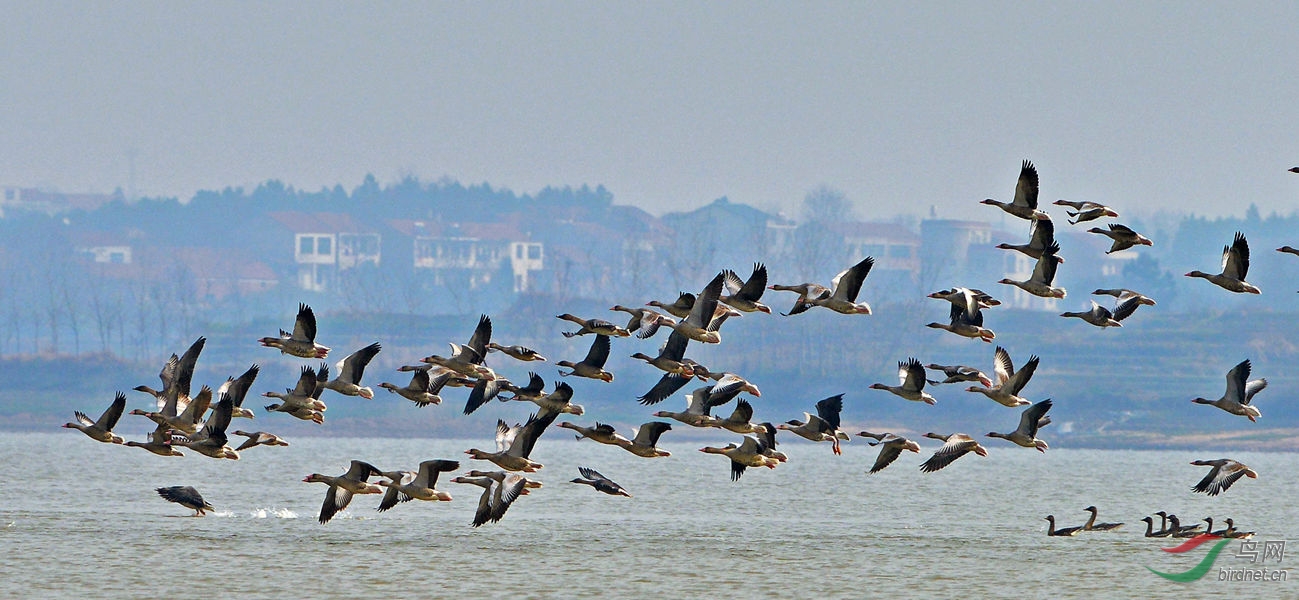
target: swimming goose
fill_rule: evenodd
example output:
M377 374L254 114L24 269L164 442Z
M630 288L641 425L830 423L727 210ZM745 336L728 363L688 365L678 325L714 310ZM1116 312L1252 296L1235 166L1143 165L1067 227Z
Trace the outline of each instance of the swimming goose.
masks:
M777 425L777 429L786 430L814 442L831 441L834 454L838 455L842 453L839 444L840 439L848 439L847 434L839 430L843 393L818 401L816 405L817 415L813 415L805 412L805 421L791 420L785 423Z
M987 456L987 451L971 437L962 433L953 433L946 436L931 432L923 435L930 438L941 440L945 442L931 457L920 466L921 472L934 472L942 469L969 452L973 452L980 456Z
M898 376L901 383L897 386L890 386L883 383L872 384L869 388L888 391L907 400L922 402L932 405L936 404L936 399L923 390L926 383L924 366L915 358L911 358L898 363Z
M738 481L748 467L766 467L773 470L780 462L776 459L766 456L760 443L756 438L745 435L742 442L738 445L731 443L724 447L702 447L699 452L726 455L731 461L731 481Z
M1224 538L1243 539L1251 538L1255 536L1255 532L1245 532L1237 530L1232 519L1230 518L1225 519L1228 526L1223 536Z
M441 404L439 393L444 386L452 379L455 371L443 371L432 378L429 369L414 370L411 380L406 386L400 386L387 382L381 382L378 386L413 402L420 408L433 404Z
M981 393L1002 405L1012 407L1028 405L1030 401L1017 396L1031 378L1039 363L1039 359L1036 355L1032 355L1019 371L1015 371L1008 352L1003 347L997 347L994 356L994 369L995 385L990 388L983 388L972 386L968 387L965 391Z
M495 373L484 365L487 349L492 333L492 324L490 318L484 314L480 318L475 330L467 344L463 346L450 342L451 356L445 357L434 355L423 358L422 362L441 366L473 379L495 379Z
M709 392L712 386L703 386L695 389L691 394L685 395L687 402L687 409L683 412L677 412L662 410L655 412L654 416L664 418L670 418L695 427L710 427L715 426L719 419L709 414L712 407L721 404L714 402L710 399Z
M755 263L753 270L748 280L741 280L735 272L730 270L723 271L725 286L730 293L719 297L719 301L742 312L761 312L770 314L772 309L758 301L766 290L768 277L767 268L761 263Z
M1030 406L1022 412L1018 427L1014 432L1006 433L989 432L986 437L1001 438L1021 446L1029 448L1035 448L1039 451L1044 453L1049 446L1045 441L1035 438L1042 419L1052 406L1052 400L1046 399Z
M1112 239L1112 246L1105 254L1110 254L1131 248L1138 245L1151 246L1154 242L1124 225L1113 223L1108 225L1108 230L1097 227L1090 228L1088 232L1104 235Z
M1056 255L1059 250L1058 244L1052 244L1044 250L1042 255L1037 261L1033 272L1026 281L1017 281L1005 277L997 283L1017 286L1032 295L1047 298L1065 298L1066 290L1053 285L1058 265L1061 261Z
M1014 250L1020 252L1032 258L1037 259L1041 257L1046 248L1056 243L1053 221L1047 220L1035 220L1030 231L1030 241L1026 244L1018 245L1006 243L999 244L995 247L999 249ZM1059 262L1064 262L1064 258L1060 258Z
M1076 224L1105 217L1118 218L1119 214L1111 208L1095 202L1087 201L1077 201L1057 200L1052 204L1072 207L1075 211L1066 211L1067 216L1074 218L1069 223Z
M352 460L348 469L343 475L334 477L313 473L304 478L303 482L312 482L323 483L329 486L318 519L321 524L327 523L339 512L346 509L355 494L378 494L383 492L383 488L377 485L368 483L369 476L380 476L381 472L371 464L358 460Z
M65 423L62 427L67 428L78 429L94 440L106 443L119 444L125 443L125 439L113 433L112 431L124 411L126 400L125 393L117 392L114 400L106 410L100 415L99 419L93 421L86 415L79 411L74 411L75 422Z
M1055 526L1055 520L1053 515L1049 515L1044 519L1049 521L1048 536L1075 536L1080 533L1083 529L1081 526L1069 527L1058 529Z
M976 382L980 383L986 387L991 387L992 381L983 373L979 370L973 367L961 365L954 365L950 366L931 363L926 365L927 369L942 371L947 378L942 381L926 380L933 385L963 382Z
M812 305L807 301L812 298L827 298L833 293L830 289L819 284L813 283L805 283L796 285L770 285L767 289L779 291L789 291L797 293L798 297L790 311L781 315L789 316L803 312L809 309Z
M1121 321L1134 313L1141 303L1139 298L1132 297L1121 302L1112 310L1102 306L1094 301L1090 301L1091 307L1089 311L1067 312L1061 313L1060 317L1076 317L1092 325L1103 328L1110 327L1122 327Z
M1261 294L1259 288L1245 281L1249 266L1249 250L1246 238L1241 232L1236 232L1232 246L1224 247L1221 266L1221 273L1217 274L1204 273L1198 270L1189 272L1185 276L1203 278L1222 288L1235 293L1242 293Z
M1213 530L1213 520L1211 516L1205 518L1206 526L1204 533L1220 537L1226 537L1226 534L1229 533L1230 526L1224 528L1219 530Z
M230 422L233 406L231 398L226 394L220 400L202 428L190 434L184 435L173 435L172 444L186 447L211 458L239 460L240 456L237 451L227 445L228 440L226 430ZM210 395L210 390L205 389Z
M264 337L259 340L261 345L267 347L278 348L282 353L309 359L325 359L331 349L315 342L317 327L316 319L311 308L305 304L300 303L292 334L281 329L278 337Z
M656 444L662 433L671 429L671 425L665 422L657 421L644 423L641 427L633 430L633 438L628 442L621 442L617 445L635 455L647 458L666 457L671 455L669 451L658 448Z
M1198 397L1192 400L1193 403L1206 404L1218 407L1231 414L1244 416L1254 423L1261 414L1260 410L1251 404L1252 398L1260 391L1267 387L1268 383L1266 379L1249 380L1252 366L1250 361L1246 359L1231 369L1226 376L1227 384L1225 394L1218 399L1213 401Z
M949 313L949 323L932 322L927 324L927 327L945 330L963 337L980 340L989 343L996 337L993 331L983 327L983 313L977 310L972 313L953 303Z
M174 448L171 443L172 437L171 428L165 425L158 425L154 430L148 434L147 442L125 441L125 446L142 448L152 453L162 456L183 456L185 455Z
M1205 493L1210 496L1215 496L1227 490L1231 485L1242 477L1257 478L1258 474L1252 469L1242 463L1229 459L1223 458L1214 460L1197 460L1189 463L1198 466L1213 466L1212 470L1192 488L1194 492Z
M453 478L450 482L477 485L484 488L471 525L475 528L487 523L499 521L512 504L525 490L525 478L516 474L507 474L500 472L492 472L470 471L470 475Z
M134 409L128 414L145 416L159 425L164 425L185 434L192 434L196 432L204 414L208 409L211 402L212 390L207 386L203 386L198 395L194 397L180 414L174 414L176 404L169 399L168 405L161 412L147 412L140 409ZM170 408L174 416L166 416Z
M1119 300L1126 300L1136 298L1139 304L1152 306L1156 305L1155 300L1132 290L1124 288L1115 288L1113 289L1098 289L1092 292L1093 295L1107 295L1112 296Z
M237 430L232 433L249 438L234 450L237 452L260 445L271 446L287 446L291 444L277 435L261 431L250 433L241 430Z
M366 366L381 349L380 343L373 343L345 357L335 365L339 375L324 384L325 389L329 389L348 396L359 396L365 399L373 399L373 389L361 386L360 381Z
M764 427L750 422L753 415L752 405L744 399L737 400L736 406L731 415L724 419L715 420L711 426L722 428L735 433L746 434L765 433Z
M487 352L500 352L510 357L523 362L538 361L546 361L545 357L541 355L535 350L524 346L518 345L503 346L494 342L487 343Z
M610 495L632 497L622 486L604 476L597 471L588 467L579 467L580 478L571 479L571 483L590 485L594 490Z
M576 364L570 361L559 361L554 364L558 367L566 367L572 370L566 373L560 370L560 376L574 376L590 378L610 382L614 380L614 375L603 368L608 358L610 351L610 336L603 334L597 334L585 358Z
M871 314L871 307L866 302L857 302L857 298L864 281L870 273L875 261L872 256L867 256L855 265L841 272L832 280L831 285L833 291L829 296L811 297L806 298L805 303L811 306L820 306L842 314Z
M566 337L573 337L593 333L601 335L617 337L627 337L631 334L627 330L608 321L600 319L583 319L570 314L566 313L557 316L557 318L575 323L579 325L580 329L575 332L561 332Z
M1037 208L1038 204L1038 191L1039 185L1038 174L1033 164L1029 160L1024 160L1021 165L1021 169L1016 186L1013 200L1009 203L1002 203L990 198L982 201L980 203L999 207L1008 214L1028 220L1049 220L1051 216Z
M680 321L674 324L665 324L690 339L704 343L715 344L720 342L721 338L719 328L727 313L716 315L721 290L724 284L724 274L718 273L695 299L689 314Z
M228 377L227 381L220 386L216 392L217 396L228 395L233 401L233 411L232 416L238 418L255 418L253 411L241 406L248 391L258 375L260 368L258 364L253 364L250 368L238 377Z
M377 482L379 486L386 487L387 491L376 510L383 512L392 508L399 502L407 502L413 499L425 501L452 501L452 495L435 489L439 473L460 469L460 461L448 460L428 460L420 463L417 471L380 472L386 480Z
M1142 521L1147 523L1147 528L1145 533L1145 537L1169 537L1172 532L1162 528L1158 531L1153 531L1153 518L1148 516L1141 518Z
M1170 524L1171 537L1178 538L1187 538L1194 537L1204 532L1199 531L1200 524L1197 523L1192 525L1182 526L1179 519L1176 515L1169 514L1168 517Z
M200 493L192 486L157 487L155 490L159 496L170 502L176 503L195 511L194 517L205 516L206 511L215 511L214 507L204 500Z
M878 435L863 431L858 434L864 437L872 437L878 441L867 443L872 446L880 446L880 451L868 474L874 474L890 465L901 455L902 451L906 450L916 453L920 451L919 445L915 442L891 433L887 433Z
M534 472L542 468L542 464L528 459L536 442L545 430L558 416L559 412L543 410L532 415L522 427L511 428L498 419L497 434L497 452L487 452L472 448L465 453L478 460L487 460L508 471Z
M669 374L680 374L687 377L694 376L693 368L687 363L683 362L685 349L690 339L680 332L674 330L660 350L657 356L651 357L639 351L629 357L641 360Z
M575 438L579 440L584 438L589 439L602 444L613 445L621 445L628 444L632 441L618 433L613 426L596 422L593 427L583 427L570 422L560 422L555 424L558 427L570 429L576 432Z

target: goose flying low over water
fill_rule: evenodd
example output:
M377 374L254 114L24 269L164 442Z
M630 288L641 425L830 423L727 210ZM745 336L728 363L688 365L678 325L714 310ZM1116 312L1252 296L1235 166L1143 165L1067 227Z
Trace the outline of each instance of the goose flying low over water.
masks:
M428 460L420 463L418 471L380 472L385 479L377 484L388 489L376 510L382 512L390 509L400 502L407 502L411 500L432 501L452 501L452 495L435 489L439 473L460 469L460 462L452 460Z
M1257 478L1258 474L1254 470L1243 464L1234 460L1223 458L1214 460L1197 460L1189 463L1198 466L1213 466L1212 470L1192 488L1194 492L1205 493L1210 496L1215 496L1225 491L1234 483L1242 477Z
M233 405L232 417L255 419L253 411L241 406L247 393L260 371L259 365L253 364L250 368L238 377L230 377L217 389L216 394L218 398L224 395L231 398Z
M309 359L324 359L331 349L315 342L317 327L315 315L311 308L305 304L300 304L292 334L281 329L279 337L264 337L259 340L262 346L280 349L281 353Z
M575 438L579 440L585 438L603 444L621 446L632 443L629 439L617 433L613 426L596 422L593 427L585 427L567 421L556 423L557 427L569 429L577 432Z
M602 334L597 334L586 356L582 361L575 363L566 360L555 362L556 366L570 368L569 372L560 372L560 376L575 376L601 380L607 382L613 382L614 375L603 368L607 361L610 351L610 336Z
M106 443L119 444L125 444L125 439L113 433L112 430L120 418L125 408L126 400L125 394L118 391L113 401L97 420L92 420L86 415L79 411L74 411L75 422L66 423L61 427L78 429L94 440Z
M327 523L339 512L346 509L355 494L379 494L384 491L380 486L368 483L369 477L383 475L380 471L369 463L358 460L352 460L348 470L342 475L336 477L313 473L304 478L303 482L314 483L323 483L329 486L318 519L321 524Z
M999 207L1007 213L1020 218L1030 220L1049 220L1051 216L1037 208L1038 204L1039 180L1036 168L1030 161L1024 160L1021 165L1021 170L1017 182L1013 199L1011 203L1003 203L990 198L981 201L981 203Z
M411 380L406 386L400 386L387 382L380 382L379 387L386 389L391 393L395 393L423 408L431 404L440 404L442 400L439 393L456 375L454 371L443 371L435 376L431 376L431 369L414 369Z
M745 435L740 445L731 443L724 447L701 447L700 452L725 455L731 460L731 481L738 481L748 467L766 467L772 470L781 462L777 459L767 456L762 445L756 438Z
M973 386L968 387L965 391L981 393L1000 404L1010 407L1023 406L1031 404L1029 400L1017 396L1031 378L1039 363L1039 358L1035 355L1031 356L1019 371L1015 371L1010 357L1007 351L1001 347L997 347L994 356L994 367L995 385L990 388L984 388Z
M205 516L206 511L215 511L212 505L205 501L200 493L193 486L174 486L156 488L157 494L164 499L195 511L194 516Z
M926 461L920 466L920 470L927 473L934 472L942 469L961 457L971 452L981 456L987 456L987 451L975 439L964 433L954 433L946 435L929 432L924 437L941 440L945 443Z
M1045 452L1049 445L1044 441L1036 438L1037 429L1041 426L1043 418L1052 406L1052 400L1047 399L1030 406L1022 412L1019 424L1015 431L1008 433L989 432L986 437L1002 438L1023 447L1034 448L1041 452Z
M277 435L261 431L250 433L241 430L237 430L232 433L249 438L239 446L235 448L236 452L261 445L272 446L287 446L291 444Z
M526 478L516 474L508 474L500 471L484 472L474 470L464 476L453 478L450 482L476 485L484 488L471 526L478 527L489 522L498 522L517 498L525 492Z
M670 322L675 323L674 319L665 316L649 308L631 308L621 305L616 305L609 310L624 312L631 315L625 329L630 333L634 333L639 339L646 339L652 337L664 323ZM689 304L693 307L693 296Z
M1245 281L1249 267L1249 250L1247 240L1242 233L1236 232L1232 245L1223 248L1221 272L1217 274L1207 273L1197 270L1186 273L1187 277L1196 277L1205 279L1222 288L1235 293L1242 293L1261 294L1259 288Z
M932 405L936 404L936 399L923 390L927 381L925 377L925 368L915 357L898 363L898 374L901 385L891 386L881 383L872 384L869 388L887 391L907 400L922 402Z
M804 413L805 421L791 420L785 423L777 425L777 429L786 430L814 442L831 441L834 454L838 455L842 453L839 443L841 439L848 439L847 434L839 430L840 424L840 415L843 405L843 393L819 400L815 406L817 414Z
M634 431L631 441L617 443L619 446L631 453L641 457L648 458L667 457L671 455L669 451L661 449L656 446L658 440L663 433L671 429L671 424L659 421L652 421L644 424Z
M873 474L882 470L894 462L901 454L905 450L917 453L921 450L917 443L908 439L891 433L879 434L873 434L864 431L857 434L861 436L875 438L876 442L867 442L872 446L880 446L880 451L868 474Z
M437 365L473 379L487 378L494 379L495 375L493 371L485 366L484 362L492 333L492 321L486 314L480 316L479 321L467 344L463 346L453 343L449 344L452 354L448 357L443 357L439 355L430 355L420 360L424 363Z
M1268 386L1268 381L1262 378L1253 380L1249 380L1252 367L1250 361L1246 359L1231 369L1226 376L1227 383L1224 395L1218 399L1212 401L1198 397L1192 400L1193 403L1213 405L1231 414L1247 417L1251 422L1256 422L1257 418L1261 416L1259 409L1251 404L1252 398L1259 392Z
M335 378L325 382L324 387L347 396L359 396L365 399L372 399L374 394L372 388L361 386L360 382L366 366L381 351L381 344L373 343L349 355L334 366L338 373Z
M571 483L588 485L597 491L610 495L618 496L631 497L631 494L625 490L622 486L589 467L579 467L580 478L571 479Z

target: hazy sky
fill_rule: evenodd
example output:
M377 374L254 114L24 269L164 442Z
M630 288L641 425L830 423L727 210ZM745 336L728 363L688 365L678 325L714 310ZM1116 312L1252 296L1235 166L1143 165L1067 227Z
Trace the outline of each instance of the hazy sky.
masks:
M1253 201L1266 213L1299 209L1299 176L1285 171L1299 162L1299 3L1012 3L593 2L443 3L0 2L0 184L102 192L129 185L128 151L135 149L138 193L189 198L196 190L256 184L271 177L310 191L340 183L350 190L369 172L387 183L409 174L533 192L547 185L604 184L618 201L656 212L695 207L720 196L766 208L794 208L808 191L823 183L844 192L866 218L925 211L933 204L942 216L992 218L997 211L976 201L1010 196L1021 158L1038 163L1044 199L1093 199L1130 214L1160 208L1238 215Z

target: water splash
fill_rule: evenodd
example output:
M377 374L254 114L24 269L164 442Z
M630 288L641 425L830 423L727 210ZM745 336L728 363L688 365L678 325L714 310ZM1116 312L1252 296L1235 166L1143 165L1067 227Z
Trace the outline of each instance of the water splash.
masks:
M298 518L297 513L286 508L273 508L259 508L251 512L250 517L256 519L264 519L270 517L285 519L294 519Z

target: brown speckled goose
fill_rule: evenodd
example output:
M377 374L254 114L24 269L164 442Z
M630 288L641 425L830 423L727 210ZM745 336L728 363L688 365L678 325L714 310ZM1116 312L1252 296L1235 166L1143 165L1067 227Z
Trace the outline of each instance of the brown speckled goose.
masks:
M1242 477L1257 478L1258 474L1252 469L1242 463L1226 458L1212 460L1197 460L1189 463L1198 466L1213 466L1212 470L1192 488L1195 492L1204 493L1210 496L1215 496L1227 490L1231 485Z
M279 337L264 337L259 340L262 346L280 349L281 353L309 359L325 359L331 349L315 342L317 328L316 319L311 308L305 304L300 304L292 334L281 329Z
M418 471L380 472L386 480L377 482L381 486L388 489L376 510L382 512L390 509L400 502L407 502L411 500L432 501L452 501L452 495L435 489L439 473L460 469L460 462L452 460L428 460L420 463Z
M923 436L946 442L931 457L920 466L921 471L928 473L941 470L969 452L973 452L980 456L987 456L987 451L973 438L963 433L954 433L945 435L929 432Z
M381 494L384 488L367 482L370 476L380 476L381 472L372 465L364 461L352 460L348 470L341 476L333 477L315 473L309 475L302 481L323 483L329 486L318 518L320 523L324 524L328 522L339 512L346 509L355 494Z
M125 443L125 439L113 433L112 430L123 413L126 402L125 393L117 392L114 400L98 419L93 421L86 415L79 411L73 412L77 422L65 423L62 427L67 428L78 429L94 440L106 443L119 444Z

